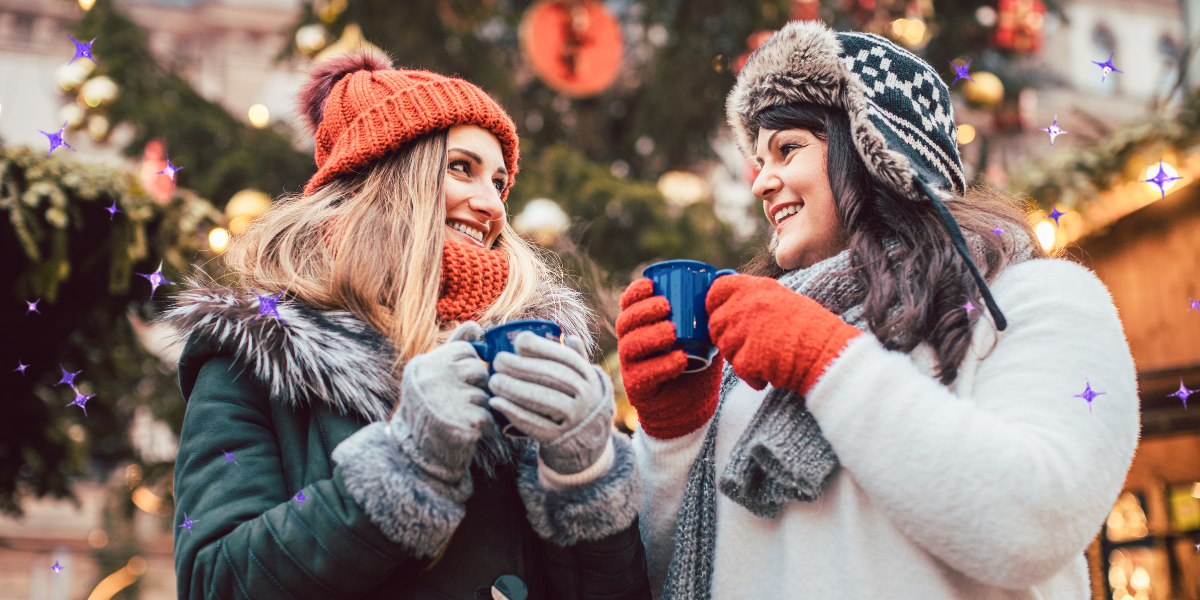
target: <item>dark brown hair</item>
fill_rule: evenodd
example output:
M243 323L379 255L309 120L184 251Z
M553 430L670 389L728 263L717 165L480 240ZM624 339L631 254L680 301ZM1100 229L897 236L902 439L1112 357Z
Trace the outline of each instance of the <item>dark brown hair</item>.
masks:
M937 359L937 376L944 385L953 382L970 344L972 327L985 310L967 312L961 307L970 299L982 308L983 302L965 261L958 255L930 201L908 199L873 178L855 147L845 111L807 103L795 103L768 108L755 120L761 130L805 129L827 143L827 171L839 221L845 232L853 267L847 272L830 276L855 276L866 290L863 298L847 299L853 304L861 300L869 329L887 349L909 352L922 342L929 343ZM1018 240L1031 245L1034 259L1048 256L1037 240L1021 201L988 186L974 185L964 195L945 201L967 238L976 237L982 246L972 248L973 259L987 282L991 283L1018 249ZM764 247L742 270L750 274L778 278L786 272L776 263L772 247ZM889 256L884 243L891 238L901 243ZM1009 233L1002 237L991 232L998 224ZM889 307L900 304L900 313L889 316Z

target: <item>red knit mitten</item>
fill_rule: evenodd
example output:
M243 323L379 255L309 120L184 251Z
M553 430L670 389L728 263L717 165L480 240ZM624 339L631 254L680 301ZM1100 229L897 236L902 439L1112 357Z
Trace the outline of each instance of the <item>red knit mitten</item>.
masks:
M704 371L684 374L687 361L684 350L671 350L676 338L675 325L668 320L671 309L666 297L654 295L653 283L644 277L630 285L620 299L622 311L616 322L621 373L630 404L637 409L640 424L647 434L658 439L676 438L697 430L712 417L716 407L723 363L719 356Z
M731 275L718 278L711 287L706 300L712 339L720 352L730 363L736 374L754 388L761 391L768 384L806 395L828 366L844 349L849 341L864 332L850 325L812 299L788 289L773 279L744 275Z

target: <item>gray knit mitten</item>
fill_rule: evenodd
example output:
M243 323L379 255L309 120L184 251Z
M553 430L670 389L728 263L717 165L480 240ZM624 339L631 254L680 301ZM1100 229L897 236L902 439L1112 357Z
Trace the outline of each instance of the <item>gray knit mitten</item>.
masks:
M441 347L413 358L405 366L399 407L391 420L392 433L406 454L431 476L451 485L467 475L478 440L491 433L495 425L487 407L488 366L480 360L473 347L464 340L481 340L483 330L476 322L468 321L459 326Z
M567 336L563 345L527 332L523 332L513 340L517 354L502 352L493 360L494 373L487 383L494 395L489 404L509 418L516 427L539 442L539 456L548 467L560 474L567 475L580 472L594 464L602 455L609 441L614 410L612 382L607 374L587 361L583 341L577 336Z

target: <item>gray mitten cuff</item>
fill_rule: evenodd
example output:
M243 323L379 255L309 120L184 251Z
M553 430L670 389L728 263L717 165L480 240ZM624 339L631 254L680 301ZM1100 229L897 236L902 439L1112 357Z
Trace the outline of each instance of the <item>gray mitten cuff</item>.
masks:
M469 468L479 435L438 418L428 411L414 411L392 421L390 428L394 441L409 458L427 472L430 476L450 485L454 485L469 474Z
M472 493L472 480L468 475L451 484L427 474L426 469L412 459L413 454L401 451L386 423L373 423L356 432L338 445L331 455L337 464L346 488L371 521L386 536L418 558L433 557L447 542L465 515L465 503Z
M549 490L539 482L537 451L531 446L522 457L518 482L518 490L526 506L528 518L533 528L542 539L561 547L571 546L581 541L597 541L624 530L631 526L642 504L642 492L641 481L630 441L623 434L611 433L614 454L612 466L602 475L588 484L566 490Z

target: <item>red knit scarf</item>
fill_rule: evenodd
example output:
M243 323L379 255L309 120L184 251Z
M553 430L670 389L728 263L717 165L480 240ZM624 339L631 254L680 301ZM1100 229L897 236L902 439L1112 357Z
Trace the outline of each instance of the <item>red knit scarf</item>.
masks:
M446 240L443 249L439 299L437 303L437 311L440 318L446 322L476 319L500 296L507 284L509 272L509 261L507 253L498 249L490 250L463 243Z
M498 249L490 250L467 244L446 240L443 245L439 297L436 305L439 318L445 322L460 322L479 318L501 294L507 285L509 269L508 253ZM326 227L324 238L328 247L336 253L336 242L337 232L333 223Z

